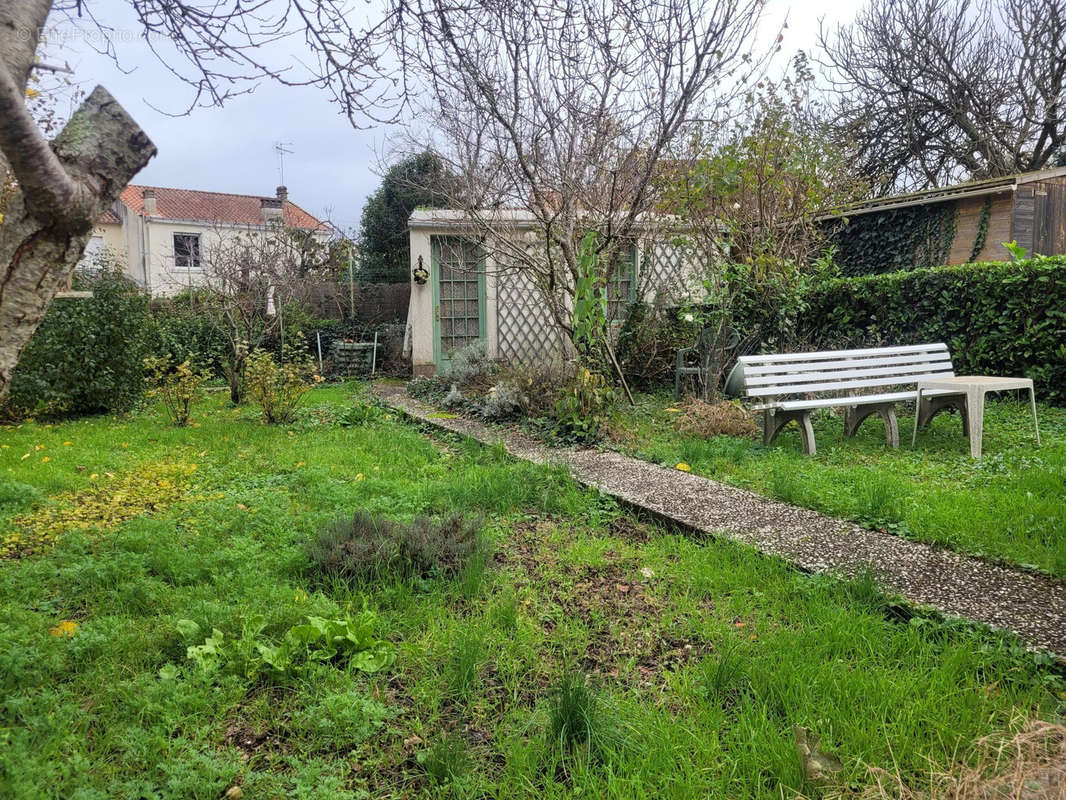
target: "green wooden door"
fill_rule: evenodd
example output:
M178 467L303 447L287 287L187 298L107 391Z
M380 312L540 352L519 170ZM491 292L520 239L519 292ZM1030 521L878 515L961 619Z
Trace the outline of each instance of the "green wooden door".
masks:
M486 298L484 260L482 248L478 242L458 237L434 236L431 242L432 250L434 325L434 357L438 371L446 370L450 365L452 353L472 343L486 340Z

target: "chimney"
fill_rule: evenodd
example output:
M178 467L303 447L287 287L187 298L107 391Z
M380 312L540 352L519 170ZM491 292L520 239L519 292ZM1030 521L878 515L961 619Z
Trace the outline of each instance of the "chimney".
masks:
M286 186L278 186L276 190L276 195L277 199L283 203L288 200L288 192Z
M282 223L284 218L284 211L281 199L263 197L260 201L261 203L261 214L263 224Z
M158 212L155 190L151 188L145 188L142 193L143 203L143 211L146 216L157 216Z

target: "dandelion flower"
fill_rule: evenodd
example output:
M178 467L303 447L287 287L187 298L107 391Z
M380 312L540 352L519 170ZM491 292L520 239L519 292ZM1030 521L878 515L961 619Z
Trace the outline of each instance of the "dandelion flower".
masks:
M74 634L78 626L77 622L70 620L62 620L57 626L50 628L49 632L54 636L59 637L72 637Z

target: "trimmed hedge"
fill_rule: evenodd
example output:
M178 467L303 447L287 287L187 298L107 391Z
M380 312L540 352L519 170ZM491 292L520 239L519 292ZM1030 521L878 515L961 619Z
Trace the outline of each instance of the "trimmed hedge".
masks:
M118 272L107 270L77 287L93 290L92 297L55 300L25 349L14 372L4 412L5 416L46 415L78 415L128 412L144 395L144 359L151 350L153 331L148 296L130 280Z
M949 345L956 373L1032 377L1040 401L1066 405L1066 257L1058 256L1013 262L981 263L831 280L809 291L801 325L809 343L819 349L912 344L943 341Z

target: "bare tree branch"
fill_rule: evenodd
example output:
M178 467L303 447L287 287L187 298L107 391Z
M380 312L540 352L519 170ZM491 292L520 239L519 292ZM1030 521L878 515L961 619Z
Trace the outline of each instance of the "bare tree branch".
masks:
M851 24L821 34L821 41L835 80L837 114L860 146L865 172L880 193L923 188L969 178L989 177L1042 168L1061 156L1066 138L1066 121L1062 109L1066 87L1066 2L1059 0L874 0Z

